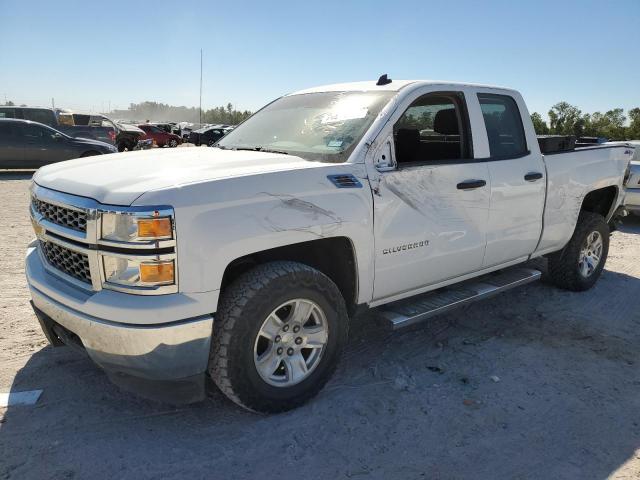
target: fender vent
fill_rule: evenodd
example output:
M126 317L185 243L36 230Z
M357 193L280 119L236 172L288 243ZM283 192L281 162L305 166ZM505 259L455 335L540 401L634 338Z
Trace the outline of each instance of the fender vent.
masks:
M327 177L336 187L341 188L362 188L362 185L358 179L354 175L350 174L340 174L336 175L328 175Z

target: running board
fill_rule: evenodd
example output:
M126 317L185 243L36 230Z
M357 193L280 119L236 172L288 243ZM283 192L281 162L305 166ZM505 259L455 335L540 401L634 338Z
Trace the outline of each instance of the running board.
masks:
M398 301L379 307L378 313L394 330L409 326L454 309L540 279L542 273L536 269L516 267L494 273L446 287L430 292Z

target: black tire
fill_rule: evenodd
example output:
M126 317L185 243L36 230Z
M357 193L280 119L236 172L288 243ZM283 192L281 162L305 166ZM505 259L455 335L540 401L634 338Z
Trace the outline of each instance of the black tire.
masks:
M87 151L80 155L80 158L83 158L93 156L100 155L100 153L96 151Z
M214 382L225 395L237 404L252 411L267 413L283 412L300 406L318 393L333 373L348 337L348 316L344 300L336 285L324 274L306 265L288 261L277 261L258 266L243 274L225 289L221 297L216 315L208 371ZM314 370L300 383L287 387L269 385L259 374L254 361L254 344L263 322L272 311L287 301L300 298L308 299L314 302L324 311L328 325L328 338L323 354Z
M210 147L213 147L215 145L216 141L214 140L209 140L207 144L209 148Z
M171 139L168 144L169 147L174 148L178 146L178 141L174 139Z
M129 148L126 142L122 141L124 142L119 142L117 146L118 152L124 152L128 147L131 151L131 148Z
M579 216L575 230L570 240L563 250L554 253L548 256L548 267L547 278L555 285L561 288L572 291L585 291L593 287L601 274L607 260L610 233L609 228L603 216L592 212L582 211ZM580 273L579 262L581 250L587 239L593 232L598 232L601 236L603 244L599 263L590 275L586 276Z

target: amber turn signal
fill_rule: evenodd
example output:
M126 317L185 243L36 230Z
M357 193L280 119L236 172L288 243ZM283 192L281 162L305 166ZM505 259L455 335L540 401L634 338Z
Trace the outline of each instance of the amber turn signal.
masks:
M172 236L172 232L171 219L166 217L164 218L142 219L137 220L138 232L138 237L145 238L164 238Z
M174 264L172 260L167 262L147 263L140 264L139 269L141 282L148 283L174 283Z

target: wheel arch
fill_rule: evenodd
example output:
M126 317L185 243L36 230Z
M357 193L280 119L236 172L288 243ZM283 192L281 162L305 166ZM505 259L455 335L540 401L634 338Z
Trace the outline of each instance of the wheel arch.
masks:
M228 285L245 272L258 265L274 261L288 260L302 263L318 270L331 279L337 286L343 296L350 316L354 313L357 305L358 291L358 272L357 259L354 244L348 237L339 236L308 241L271 248L247 254L233 260L225 267L219 292L223 292Z
M600 214L607 220L614 212L616 201L619 192L618 187L614 185L604 187L589 191L585 196L582 202L580 210Z

